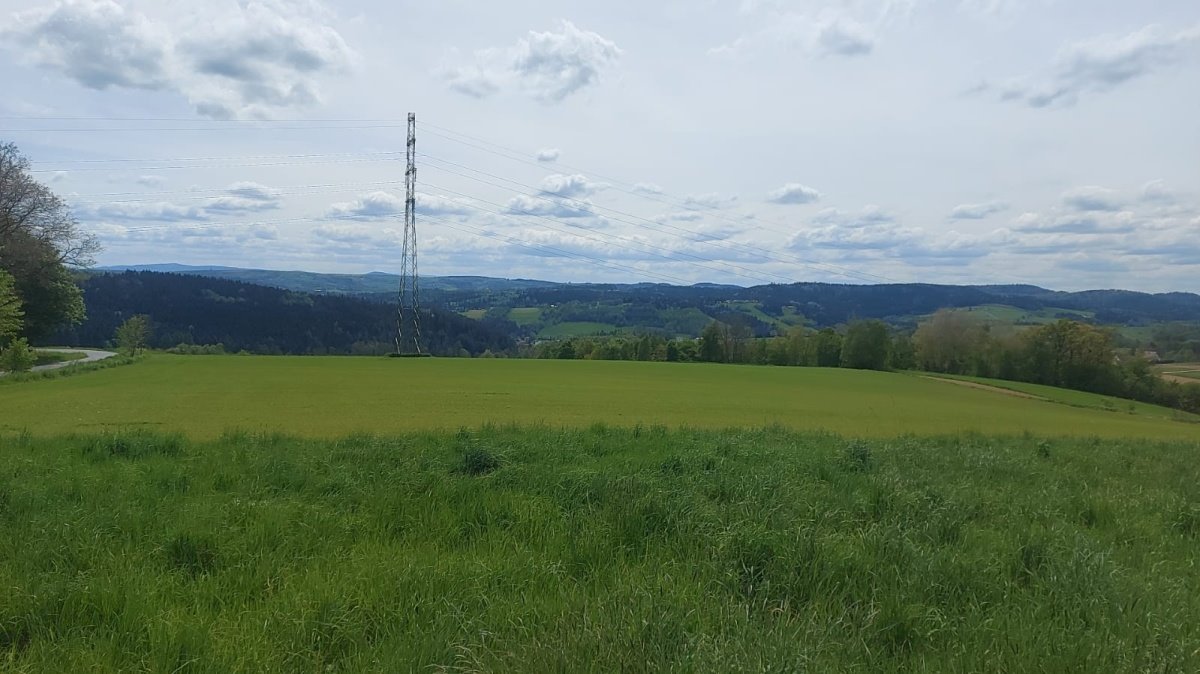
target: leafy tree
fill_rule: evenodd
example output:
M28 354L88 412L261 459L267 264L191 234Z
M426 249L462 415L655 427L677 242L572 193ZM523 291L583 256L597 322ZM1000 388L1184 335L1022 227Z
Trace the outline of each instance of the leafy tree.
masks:
M910 370L916 368L916 359L914 346L911 338L905 334L899 334L894 337L889 348L888 359L888 368L895 370Z
M13 276L16 293L24 305L24 333L31 337L42 337L62 323L79 323L84 317L82 295L69 269L90 265L99 247L96 238L81 231L66 202L32 177L29 162L12 143L0 143L0 268Z
M812 364L818 367L838 367L841 361L842 345L842 337L831 328L824 328L817 333L813 340L813 357Z
M841 356L841 365L848 368L882 370L886 368L890 341L887 325L878 320L853 321L848 327L842 343Z
M21 308L21 302L16 293L12 276L0 268L0 345L4 344L10 337L20 332L22 325L22 318L24 314Z
M701 361L712 362L727 362L729 354L727 350L727 326L717 321L713 321L701 333L698 356Z
M144 315L136 315L131 317L118 327L115 334L115 340L119 348L130 355L136 355L138 351L146 348L150 333L149 318Z
M1099 392L1118 392L1116 382L1119 378L1109 332L1089 325L1069 320L1060 320L1054 323L1029 330L1025 335L1029 380L1050 385Z
M0 370L12 372L24 372L30 370L35 362L35 356L25 338L18 338L0 353Z
M989 337L985 327L962 312L947 310L939 310L929 320L918 327L913 337L917 364L922 370L960 374L970 373L972 364L978 360L977 354L983 349Z

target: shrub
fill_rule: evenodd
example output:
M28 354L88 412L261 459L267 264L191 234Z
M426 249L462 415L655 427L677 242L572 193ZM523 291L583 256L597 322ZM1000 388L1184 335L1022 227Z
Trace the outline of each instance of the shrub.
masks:
M18 338L0 353L0 370L12 372L27 372L34 366L36 357L25 338Z

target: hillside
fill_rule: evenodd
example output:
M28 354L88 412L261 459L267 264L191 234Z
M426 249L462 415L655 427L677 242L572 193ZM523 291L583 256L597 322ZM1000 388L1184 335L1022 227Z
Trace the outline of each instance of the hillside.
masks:
M901 328L913 328L920 319L942 308L1005 307L1019 324L1027 313L1033 323L1056 317L1084 318L1094 323L1137 328L1159 323L1200 321L1200 295L1188 293L1153 294L1119 290L1061 292L1028 285L994 285L972 286L917 284L864 285L813 283L745 287L711 284L684 286L648 283L626 284L575 284L465 276L422 278L423 301L463 314L513 320L512 335L529 337L638 331L694 336L712 319L743 323L759 336L771 335L793 325L834 326L856 318L879 318ZM384 303L393 301L398 281L394 275L379 273L346 275L303 272L155 265L157 270L241 281L305 292L349 294ZM538 310L538 321L519 320L509 315L514 310Z
M131 272L90 274L81 280L88 316L83 324L64 329L44 340L48 344L100 346L110 342L118 325L134 314L148 314L153 324L150 347L167 348L180 344L223 344L227 351L293 354L384 353L392 348L396 322L394 307L350 296L311 294L217 278L169 273ZM463 350L475 356L485 351L511 349L512 339L503 329L436 308L426 310L422 327L428 350L436 354L457 355Z

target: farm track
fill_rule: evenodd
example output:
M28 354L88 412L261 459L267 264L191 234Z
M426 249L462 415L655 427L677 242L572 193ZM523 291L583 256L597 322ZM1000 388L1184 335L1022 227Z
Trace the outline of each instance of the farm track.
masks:
M81 353L85 354L85 358L48 364L33 367L31 371L35 372L53 370L84 363L95 362L107 359L118 355L114 352L101 350L62 348L38 348L37 351L60 353ZM8 372L0 371L0 377L5 376Z
M1046 401L1047 399L1042 397L997 386L968 381L940 377L932 375L920 375L921 378L934 380L942 382L964 386L971 388L988 391L1020 398Z

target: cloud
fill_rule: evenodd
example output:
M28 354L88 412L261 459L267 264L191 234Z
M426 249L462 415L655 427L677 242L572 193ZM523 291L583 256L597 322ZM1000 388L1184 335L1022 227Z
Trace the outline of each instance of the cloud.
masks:
M850 56L864 55L870 52L874 46L874 38L864 26L848 19L840 18L826 21L818 25L815 42L819 52L825 55Z
M166 178L162 176L152 175L141 175L136 178L135 182L140 185L147 187L159 187L163 185L167 182Z
M351 202L336 203L331 206L328 212L328 217L354 219L378 219L395 216L405 212L405 199L384 191L376 191L367 194L361 195Z
M983 219L1008 209L1008 204L997 201L975 204L961 204L952 208L949 218L959 220Z
M1117 273L1126 272L1130 269L1128 265L1113 258L1082 253L1062 257L1058 262L1056 266L1068 270L1087 273Z
M226 195L216 197L204 204L205 211L214 211L226 213L247 212L253 212L276 209L281 206L281 201L276 191L264 185L252 182L237 182L225 189Z
M1126 217L1105 217L1095 214L1065 214L1046 216L1035 213L1024 213L1015 220L1015 231L1036 234L1068 234L1081 235L1094 234L1125 233L1134 231L1136 225Z
M546 104L557 103L599 81L602 73L618 64L622 50L611 41L596 33L579 29L569 21L561 21L557 30L543 32L531 31L512 47L484 49L475 53L476 64L449 67L442 70L442 78L452 90L477 98L487 97L511 86L519 88L533 99Z
M15 41L25 59L42 67L59 71L87 88L102 90L112 87L150 89L167 88L170 78L165 67L173 47L170 35L159 25L111 0L65 1L17 14L9 28L3 31L4 36Z
M97 221L136 222L143 221L158 222L203 221L209 218L203 207L198 205L186 206L165 202L137 203L133 202L77 206L72 210L76 216L83 220Z
M442 77L449 88L453 91L473 98L482 99L497 93L500 89L499 84L494 77L488 74L479 66L446 67L442 72Z
M509 200L505 208L505 213L512 215L528 215L561 218L577 218L590 217L594 215L589 202L564 199L542 198L525 195L519 195Z
M239 213L251 213L277 209L283 205L275 189L253 182L237 182L229 186L218 196L200 199L198 204L178 204L165 201L117 201L105 204L83 204L74 206L73 213L82 220L107 222L111 224L142 221L164 222L205 221L221 216Z
M891 223L895 221L894 216L875 205L867 205L856 213L845 213L835 208L824 209L811 218L812 223L820 225L829 225L846 228L859 228Z
M1107 35L1068 45L1059 52L1052 67L1053 74L1039 82L1024 78L1002 87L1000 93L1001 100L1017 100L1035 108L1072 106L1087 93L1102 93L1176 63L1184 58L1187 47L1200 40L1200 28L1196 27L1176 32L1169 32L1156 25L1149 25L1133 33L1122 36Z
M1169 188L1163 179L1149 181L1143 186L1140 193L1140 199L1145 202L1174 203L1177 199L1177 195Z
M446 215L454 215L463 216L471 214L476 210L472 201L468 199L459 197L448 197L440 195L417 193L416 198L416 214L433 216ZM402 207L400 212L404 212Z
M194 16L181 15L174 20L156 20L111 0L60 0L50 5L18 14L3 35L15 43L22 58L33 64L59 72L87 88L102 90L112 88L172 91L186 97L199 114L215 118L265 118L281 110L310 106L320 101L317 78L346 71L355 56L338 32L328 25L327 12L314 0L305 2L282 0L242 0L227 11Z
M557 148L544 148L537 151L535 158L540 162L556 162L560 156L560 150Z
M821 196L820 192L810 187L797 183L789 183L769 193L767 197L768 201L779 204L806 204L819 200Z
M1062 195L1063 202L1069 207L1077 211L1091 212L1096 211L1107 211L1111 212L1120 210L1122 205L1116 193L1112 190L1095 186L1088 186L1070 190Z
M634 191L642 194L655 195L660 195L664 193L664 189L657 184L645 182L639 182L632 187Z
M578 174L571 175L557 174L552 174L547 176L541 181L540 190L542 194L568 198L584 197L593 194L603 188L603 184L591 182L586 176Z
M694 222L704 220L704 214L694 211L686 211L684 212L678 212L661 215L654 218L655 221L660 223L675 222Z
M724 197L717 193L707 193L705 194L693 194L687 195L682 199L681 204L684 208L693 210L702 209L725 209L733 207L737 203L738 199L736 195Z
M359 225L327 224L322 224L315 227L311 230L312 237L321 242L330 242L342 244L361 245L368 244L397 246L400 241L400 232L394 229L388 229L380 230Z
M875 39L872 30L849 15L829 8L817 14L789 11L781 11L776 7L764 13L763 27L739 37L732 42L710 49L709 54L729 56L745 56L764 49L779 50L799 49L817 57L854 57L868 54L874 49Z

